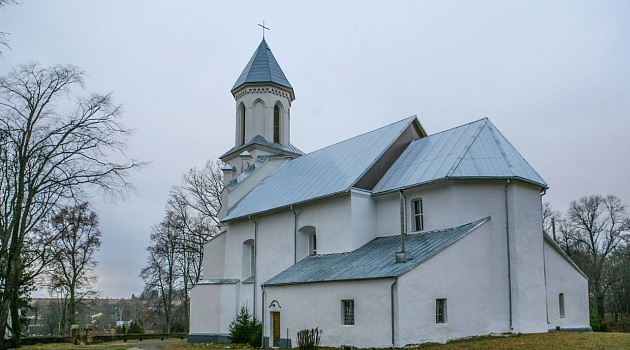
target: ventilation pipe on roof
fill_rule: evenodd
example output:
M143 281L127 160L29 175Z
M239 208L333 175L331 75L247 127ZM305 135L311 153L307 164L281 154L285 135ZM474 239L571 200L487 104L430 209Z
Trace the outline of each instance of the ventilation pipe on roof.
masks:
M406 223L405 215L406 213L406 197L403 192L403 190L399 190L400 196L400 219L401 241L401 251L395 253L396 255L396 263L404 263L407 259L407 255L405 249Z
M511 268L510 245L509 217L508 196L508 190L510 182L508 178L505 187L505 204L506 226L507 255L508 281L508 286L509 308L509 322L510 330L513 330L513 317L512 294L512 283Z
M256 319L256 293L256 288L255 288L257 281L257 272L256 274L257 266L257 255L258 233L258 222L252 219L251 216L248 216L249 220L253 222L254 224L255 231L254 232L254 250L253 259L254 261L252 274L254 282L253 293L253 318Z

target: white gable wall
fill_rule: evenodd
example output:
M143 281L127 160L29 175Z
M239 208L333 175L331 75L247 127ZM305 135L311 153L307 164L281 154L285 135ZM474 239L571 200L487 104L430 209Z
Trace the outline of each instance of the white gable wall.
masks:
M586 329L590 328L589 311L588 280L559 253L549 242L544 242L545 265L547 285L547 301L549 325L549 329L555 329L558 325L562 329L569 328ZM565 317L560 317L559 306L559 294L564 293L565 313Z
M396 346L426 342L445 342L450 339L494 333L509 332L508 301L508 285L504 254L493 254L493 218L491 220L441 252L399 278L397 289ZM447 298L447 308L446 323L436 325L436 299Z

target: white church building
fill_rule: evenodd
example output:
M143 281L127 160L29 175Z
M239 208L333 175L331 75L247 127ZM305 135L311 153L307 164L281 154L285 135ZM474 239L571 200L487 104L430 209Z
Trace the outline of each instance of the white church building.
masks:
M426 132L415 115L305 155L290 141L291 105L296 96L264 38L231 90L236 101L235 146L220 157L225 166L221 233L205 245L204 278L191 291L189 342L227 342L230 324L244 305L263 325L263 346L284 348L297 346L297 331L318 327L322 330L322 346L393 347L497 333L539 333L557 329L590 331L587 277L542 230L541 202L548 185L487 118L433 134Z

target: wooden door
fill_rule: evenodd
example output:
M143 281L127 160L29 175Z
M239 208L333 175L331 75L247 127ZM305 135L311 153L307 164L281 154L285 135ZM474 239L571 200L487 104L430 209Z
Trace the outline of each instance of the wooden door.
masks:
M280 312L272 312L272 316L273 340L272 346L275 347L279 347L280 345Z

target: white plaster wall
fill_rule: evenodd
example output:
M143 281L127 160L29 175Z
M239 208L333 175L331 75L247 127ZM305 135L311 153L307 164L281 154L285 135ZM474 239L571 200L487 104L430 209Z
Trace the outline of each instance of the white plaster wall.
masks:
M220 330L220 303L218 302L220 298L220 285L195 285L190 291L190 333L218 333Z
M294 215L289 209L271 214L254 218L258 223L257 264L256 279L256 316L260 319L261 290L259 285L294 264ZM351 226L351 203L350 196L345 196L310 205L295 208L298 213L298 228L305 226L313 226L317 228L318 248L318 253L323 254L352 250L351 235L346 233L350 232ZM224 268L224 278L233 278L240 279L242 275L242 243L249 239L254 239L254 223L248 220L229 223L225 247L227 253ZM242 292L240 299L249 298L248 303L253 301L250 293Z
M220 285L216 284L208 285L201 284L193 287L190 292L190 334L215 334L220 333L225 334L229 334L229 324L233 319L238 306L237 297L240 288L240 284L230 284Z
M226 234L224 233L215 237L204 245L204 253L202 265L203 265L203 279L220 279L224 278L225 248L226 238Z
M555 329L557 325L563 328L585 328L590 327L589 312L588 285L588 280L559 253L550 243L545 241L544 245L546 278L547 282L547 301L549 325L549 329ZM564 292L565 313L565 317L561 318L559 312L559 294Z
M376 231L377 227L376 201L370 196L370 192L353 189L351 193L351 215L352 219L351 228L351 243L350 250L354 250L362 246L377 237Z
M370 347L386 347L391 345L390 287L394 279L371 280L329 283L319 283L284 286L270 286L265 288L266 294L266 307L275 299L282 306L274 311L280 311L281 323L281 337L286 339L287 329L292 342L292 346L297 346L296 334L299 330L319 327L322 331L322 346L338 347L342 345L352 345L365 348ZM355 325L342 325L342 313L341 300L353 299L355 310ZM270 310L266 308L264 332L265 336L271 336ZM309 313L307 318L305 312Z
M410 204L412 200L420 197L423 199L424 221L425 231L435 230L449 228L460 225L459 217L452 208L455 204L456 196L454 183L444 183L440 185L424 187L406 190L404 192L407 198L406 210L409 215L411 209ZM400 197L398 193L395 193L377 197L376 207L377 225L377 236L388 236L400 234ZM412 218L407 215L407 232L412 234ZM479 219L488 215L482 215L473 220L462 222L462 224Z
M547 331L546 320L546 305L540 301L545 299L544 263L543 248L542 217L542 202L539 189L516 183L510 183L508 197L510 211L510 247L512 255L512 277L514 321L514 331L526 333L543 332Z
M494 234L491 220L406 274L400 277L397 289L396 346L428 342L445 342L450 339L500 332L509 332L508 299L508 286L505 254L499 256L493 254ZM436 299L447 298L447 322L443 324L436 324L435 314L436 310Z

